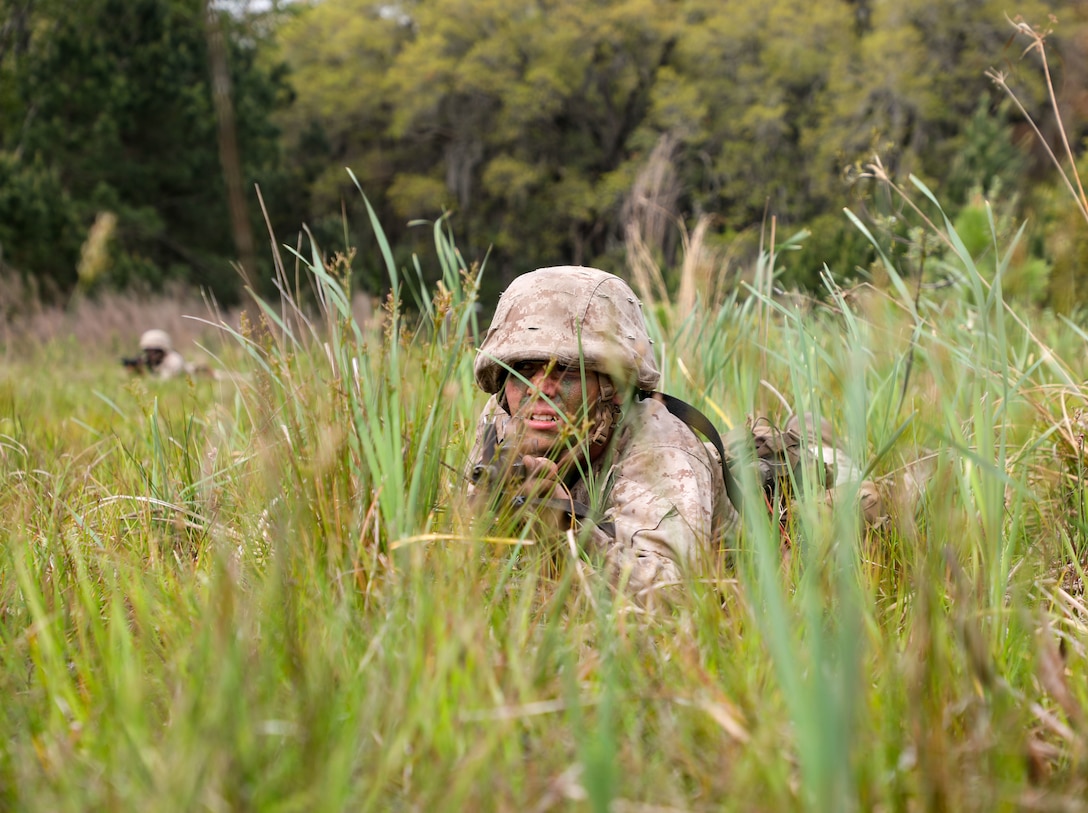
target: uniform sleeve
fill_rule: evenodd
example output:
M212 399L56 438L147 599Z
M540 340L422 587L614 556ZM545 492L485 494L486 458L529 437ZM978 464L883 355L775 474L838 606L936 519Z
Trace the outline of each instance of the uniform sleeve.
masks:
M186 365L182 356L176 351L168 351L159 366L156 368L155 373L160 379L171 379L186 373Z
M647 547L679 561L689 561L695 555L700 542L709 539L712 527L711 507L707 498L713 486L709 465L688 450L674 447L655 447L625 460L618 473L611 500L617 529L617 538L638 548Z
M618 462L608 498L608 517L616 524L616 540L607 548L606 559L613 578L627 583L629 592L644 596L679 582L683 571L710 561L720 529L725 487L716 459L686 425L663 409L651 404L625 455Z

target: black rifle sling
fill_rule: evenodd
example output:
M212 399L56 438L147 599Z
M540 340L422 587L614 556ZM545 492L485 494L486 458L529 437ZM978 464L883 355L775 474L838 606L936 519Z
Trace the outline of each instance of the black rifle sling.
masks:
M639 391L639 399L653 398L663 403L670 412L694 430L698 431L710 441L717 451L720 457L724 483L728 497L736 510L740 513L742 500L739 487L729 467L728 460L720 433L707 416L690 404L674 396L660 392Z

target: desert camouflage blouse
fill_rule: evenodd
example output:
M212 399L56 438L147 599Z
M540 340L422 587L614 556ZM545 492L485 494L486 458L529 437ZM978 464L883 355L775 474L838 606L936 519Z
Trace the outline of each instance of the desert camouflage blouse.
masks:
M654 591L678 583L682 572L714 562L728 506L718 452L659 402L651 398L626 405L612 450L595 462L593 475L569 485L573 499L598 509L615 530L614 538L597 528L591 529L588 545L603 556L610 579L641 599L649 599ZM470 463L479 463L483 453L483 437L489 424L494 424L500 443L509 417L492 396L478 421L476 444L470 456ZM596 484L592 494L586 481Z

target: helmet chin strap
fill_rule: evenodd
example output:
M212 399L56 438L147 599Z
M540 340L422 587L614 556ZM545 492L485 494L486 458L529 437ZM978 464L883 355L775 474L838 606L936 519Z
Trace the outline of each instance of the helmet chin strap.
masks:
M602 446L608 442L612 435L612 431L622 415L621 407L615 400L616 390L611 378L603 374L598 374L600 392L593 409L594 415L594 424L593 431L589 439L590 444L594 446Z

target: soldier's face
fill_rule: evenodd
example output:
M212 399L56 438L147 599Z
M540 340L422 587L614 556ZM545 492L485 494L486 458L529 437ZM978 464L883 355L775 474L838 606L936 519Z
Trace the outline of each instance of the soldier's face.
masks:
M598 373L589 370L583 371L577 367L566 367L550 362L519 362L513 366L514 373L507 375L503 388L510 413L516 423L514 430L519 437L521 450L528 455L547 456L569 447L571 443L583 441L588 434L587 418L597 403L601 391Z
M164 359L166 354L165 351L159 348L147 348L144 352L147 364L152 368L158 367Z

